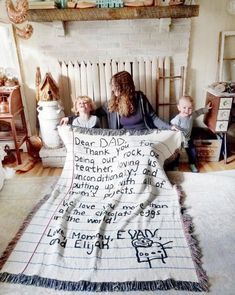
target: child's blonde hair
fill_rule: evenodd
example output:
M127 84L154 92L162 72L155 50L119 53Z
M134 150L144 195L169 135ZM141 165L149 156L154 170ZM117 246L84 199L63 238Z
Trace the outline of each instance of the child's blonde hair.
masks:
M183 99L188 101L192 103L193 106L194 102L193 98L189 95L184 95L182 96L178 99L177 105L179 105L180 101L183 100Z
M91 112L93 112L95 110L96 106L92 99L93 98L91 98L87 96L79 96L74 100L73 104L73 108L71 109L73 113L74 112L77 116L79 113L77 110L77 105L79 101L81 101L89 103L91 108Z

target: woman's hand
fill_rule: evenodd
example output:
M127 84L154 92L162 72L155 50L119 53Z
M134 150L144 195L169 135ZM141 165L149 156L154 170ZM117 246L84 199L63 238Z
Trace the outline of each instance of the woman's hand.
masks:
M174 125L172 125L171 128L172 131L179 131L179 129Z
M60 122L60 125L67 125L69 120L69 118L67 117L63 117Z

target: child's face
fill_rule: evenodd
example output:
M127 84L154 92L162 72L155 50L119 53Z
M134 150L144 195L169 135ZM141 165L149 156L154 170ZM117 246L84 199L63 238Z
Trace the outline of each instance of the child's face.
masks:
M181 99L179 102L178 107L177 105L179 112L179 113L182 117L186 117L191 115L193 111L193 107L192 102L186 99Z
M79 113L85 113L90 114L91 110L91 106L90 102L82 100L78 100L76 104L76 111Z

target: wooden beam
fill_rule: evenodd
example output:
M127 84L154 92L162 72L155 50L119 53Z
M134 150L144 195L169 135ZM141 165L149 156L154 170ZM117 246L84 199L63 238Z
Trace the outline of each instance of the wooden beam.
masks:
M75 9L33 9L28 11L28 15L27 17L28 21L41 22L64 21L84 21L107 20L136 19L149 19L154 18L158 19L163 18L184 18L195 17L199 15L199 5L178 5L174 6L161 6L139 7L108 8L97 8Z

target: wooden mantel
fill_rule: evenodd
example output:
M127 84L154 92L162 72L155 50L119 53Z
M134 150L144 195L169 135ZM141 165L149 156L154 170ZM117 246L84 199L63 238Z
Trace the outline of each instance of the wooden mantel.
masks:
M199 15L199 5L178 5L174 6L160 6L138 7L109 8L97 8L75 9L34 9L28 11L28 21L41 22L64 21L83 21L106 20L136 19L149 19L154 18L158 19L163 18L186 18L195 17Z

